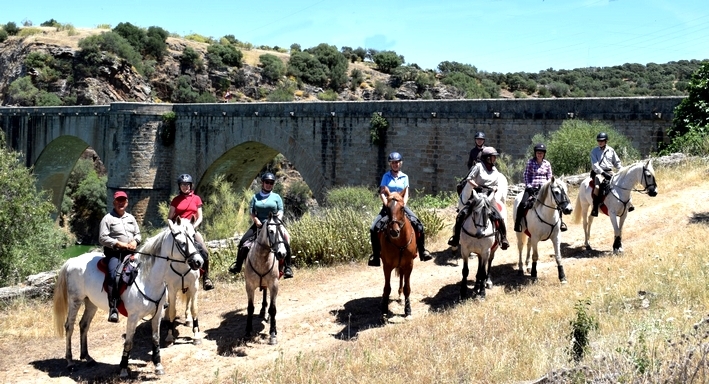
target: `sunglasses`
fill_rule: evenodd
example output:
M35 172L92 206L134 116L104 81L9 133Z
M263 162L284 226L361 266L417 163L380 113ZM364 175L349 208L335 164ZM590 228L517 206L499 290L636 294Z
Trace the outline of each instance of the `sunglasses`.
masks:
M268 181L263 181L263 184L273 185L274 183L274 181L270 181L266 180Z

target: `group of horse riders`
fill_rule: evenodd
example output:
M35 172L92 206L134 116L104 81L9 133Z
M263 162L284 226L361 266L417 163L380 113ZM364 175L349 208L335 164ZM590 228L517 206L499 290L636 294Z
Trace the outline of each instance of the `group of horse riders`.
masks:
M462 189L463 183L468 182L479 192L488 194L494 191L498 183L498 179L501 175L495 166L498 153L493 147L485 146L485 132L477 132L474 137L475 145L470 152L467 164L469 171L467 176L458 187L458 194ZM545 159L548 147L543 143L539 143L534 146L534 156L527 161L523 177L525 186L522 203L518 206L514 228L515 232L522 232L522 221L525 210L529 209L534 202L541 186L552 178L553 174L550 162ZM598 146L593 149L590 156L592 168L591 177L595 182L593 193L593 203L592 216L598 216L598 208L604 197L603 188L613 176L613 167L617 170L621 168L621 162L614 149L607 145L608 133L600 132L596 138ZM469 207L475 205L476 201L469 201L460 211L456 218L453 235L447 243L454 248L459 245L461 227L469 214ZM496 224L500 233L500 247L504 250L510 246L506 236L506 227L496 207L492 204L492 219L496 220ZM559 228L562 232L568 230L566 225L562 220ZM482 229L478 229L476 236L482 236ZM472 199L480 195L474 193ZM629 211L634 209L630 204Z
M117 191L114 195L113 208L100 222L99 241L103 247L108 269L105 284L110 308L108 322L118 322L117 306L120 295L117 282L117 271L124 258L134 253L141 241L140 229L134 216L127 212L128 198L126 191ZM433 259L430 252L425 249L425 232L424 225L406 204L409 198L409 176L402 172L403 156L397 152L392 152L388 157L390 168L381 178L379 196L383 206L370 227L372 252L367 265L380 267L380 245L378 233L382 228L387 216L385 188L392 192L404 192L403 196L406 214L415 230L418 255L422 262ZM249 206L249 212L253 224L242 237L239 244L236 261L230 266L229 273L240 273L248 251L248 244L271 213L282 219L284 211L282 198L272 190L277 178L271 173L266 171L261 177L261 190L252 197ZM486 136L482 131L474 135L475 146L471 149L467 163L469 173L463 181L468 183L479 192L472 195L476 198L494 192L501 174L496 167L496 159L500 155L495 148L485 145ZM534 146L534 156L527 163L524 173L525 191L517 212L514 230L521 233L523 213L535 199L541 185L552 178L552 168L550 162L545 159L547 148L542 142ZM602 132L597 135L598 146L591 151L591 177L594 181L592 216L598 216L598 208L603 200L602 186L613 176L612 169L621 169L621 162L613 148L607 145L608 133ZM192 221L195 228L202 222L202 199L194 193L192 176L183 174L178 177L177 182L180 192L171 202L167 218L173 220L178 216ZM213 290L214 284L209 278L209 256L203 238L199 232L195 232L195 244L204 259L203 274L203 286L205 290ZM457 215L453 235L447 243L454 248L459 244L462 225L469 213L468 207L476 204L471 200ZM504 251L508 246L505 221L492 203L491 219L495 221L500 235L500 246ZM283 268L283 278L293 278L290 255L286 255ZM566 224L561 222L561 231L566 231ZM635 209L631 204L629 211Z

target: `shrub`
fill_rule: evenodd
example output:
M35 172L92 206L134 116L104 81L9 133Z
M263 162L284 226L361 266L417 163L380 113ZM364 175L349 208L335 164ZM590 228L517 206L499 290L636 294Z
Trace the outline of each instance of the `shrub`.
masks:
M398 55L393 51L383 51L375 54L372 59L375 63L380 71L384 73L391 73L393 69L397 68L404 63L404 59L402 55Z
M232 45L212 44L207 49L207 58L209 62L209 67L218 68L225 66L230 66L241 67L243 56L242 52L237 49Z
M320 211L317 215L306 213L297 221L290 224L288 228L292 238L291 243L292 252L298 265L328 265L366 259L371 251L369 228L374 213L352 208L331 208Z
M309 187L304 181L298 180L290 184L282 195L284 204L285 214L290 218L301 218L308 210L308 203L313 197L312 192Z
M397 88L405 82L410 81L414 81L417 75L420 71L414 67L410 66L399 66L391 71L389 82L393 87Z
M490 98L492 96L484 91L485 90L475 78L461 72L454 72L445 76L441 81L443 84L452 86L459 90L463 94L466 99Z
M10 102L22 106L31 106L35 105L35 99L39 91L34 85L30 77L28 76L24 76L13 81L8 88L8 94L10 98Z
M172 111L168 111L162 115L162 124L159 130L158 134L164 146L169 146L173 144L175 139L176 129L176 113Z
M374 90L376 94L380 95L381 98L388 100L392 100L395 98L396 90L382 81L377 80L375 84Z
M142 73L142 57L138 51L133 47L129 41L116 32L111 31L96 35L90 36L79 41L79 47L83 50L85 49L98 52L100 58L100 50L112 53L124 59L140 73ZM99 58L95 62L100 62Z
M98 29L111 29L111 25L109 24L108 24L102 23L104 24L99 24L95 27Z
M59 106L64 105L60 97L53 93L42 90L38 92L35 101L35 106Z
M338 97L338 94L334 91L330 89L329 89L324 92L319 93L317 96L318 99L322 101L337 101Z
M59 27L61 24L53 18L40 24L40 26L45 27Z
M200 56L200 54L190 47L186 47L183 51L180 57L180 62L183 67L193 69L199 71L203 68L203 62Z
M199 97L199 93L193 90L191 83L191 77L184 75L179 77L175 85L174 90L171 95L171 101L177 103L195 103Z
M348 208L352 208L370 212L377 212L381 206L381 202L377 197L377 190L371 189L364 186L349 186L345 187L337 187L326 192L325 197L324 205L329 208L336 208L341 209Z
M18 36L23 37L39 34L42 32L41 29L34 27L26 27L24 28L23 28L19 31Z
M308 52L297 52L292 54L288 62L286 74L292 76L301 81L312 85L324 87L327 85L328 79L328 68L323 64L313 55Z
M364 81L364 76L361 70L357 69L353 69L350 74L351 79L350 80L350 90L353 91Z
M0 198L0 286L15 284L32 274L57 268L61 262L61 249L66 243L66 236L54 223L50 215L55 209L45 193L37 191L35 178L31 171L24 166L21 154L7 149L4 133L0 131L0 175L0 189L7 198Z
M285 75L286 71L286 67L282 60L276 56L271 54L265 54L260 56L259 57L260 65L262 68L262 75L266 78L272 82L278 81L280 79Z
M616 131L612 126L598 121L588 122L581 120L565 120L559 129L545 136L540 134L535 135L526 153L531 159L534 143L544 142L548 148L546 158L552 165L554 174L559 175L564 174L568 175L589 172L591 168L590 159L590 152L597 144L595 140L596 136L599 132L606 132L609 136L608 145L614 148L621 160L626 165L640 158L639 152L633 146L630 140Z
M589 334L593 331L597 330L599 326L598 321L588 313L586 307L590 305L590 300L579 300L574 307L576 314L576 318L570 322L572 330L568 337L571 344L569 351L573 361L580 362L589 349L590 345Z
M73 213L70 222L70 226L72 231L80 242L88 244L96 244L98 241L99 229L99 225L106 211L106 190L107 176L100 177L92 167L86 176L78 185L77 189L72 193L71 197L73 201Z
M375 112L372 115L370 122L370 140L372 144L378 146L382 146L382 147L386 145L386 133L388 129L389 125L388 121L379 114Z
M162 61L163 58L167 51L167 47L166 40L169 35L167 31L160 27L152 26L148 28L142 49L142 53L147 56L153 58L158 61Z
M132 24L128 22L122 23L117 25L112 31L122 37L133 47L136 52L142 52L145 38L146 40L146 33L143 29Z
M0 28L0 43L1 43L7 40L8 36L8 34L4 29Z
M666 154L679 151L694 155L707 155L709 146L709 93L709 61L705 61L692 76L687 86L688 96L675 108L673 124L668 134L672 142L663 148L661 153Z
M216 42L212 39L213 38L203 36L198 34L191 34L184 36L185 39L201 43L212 44Z
M347 77L346 73L348 66L348 59L334 46L322 43L315 47L307 49L307 52L311 53L325 68L326 77L330 79L327 85L333 90L338 91L347 81Z
M226 180L225 175L219 175L211 181L207 187L208 193L204 195L204 222L203 231L206 238L213 239L222 239L234 237L235 232L243 233L250 227L251 223L250 218L247 212L249 203L254 194L248 189L244 189L240 191L235 190L230 182Z
M17 35L19 33L20 29L16 24L16 23L9 21L11 22L9 22L3 26L3 28L7 33L8 35L13 36Z
M208 92L203 92L198 95L198 96L195 101L195 103L216 103L217 99L212 93Z

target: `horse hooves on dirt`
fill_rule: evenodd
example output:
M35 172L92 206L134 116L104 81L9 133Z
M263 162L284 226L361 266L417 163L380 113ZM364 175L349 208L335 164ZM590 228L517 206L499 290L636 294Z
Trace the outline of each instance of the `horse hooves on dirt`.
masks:
M155 374L158 375L164 375L165 373L164 367L160 364L157 365L155 369Z
M591 246L587 244L585 247L586 251L591 251L593 250Z
M200 338L196 338L194 339L193 340L193 345L201 345L202 343L202 339Z
M271 336L269 339L269 345L276 345L278 344L277 337L275 336Z

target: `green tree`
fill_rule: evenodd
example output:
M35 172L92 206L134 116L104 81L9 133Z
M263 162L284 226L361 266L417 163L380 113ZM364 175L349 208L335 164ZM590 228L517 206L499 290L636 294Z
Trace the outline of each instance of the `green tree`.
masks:
M73 206L72 216L70 220L70 227L72 231L76 236L78 241L85 244L97 244L98 240L99 224L106 212L106 190L107 176L100 177L92 167L85 178L81 180L76 189L72 194Z
M191 82L191 76L184 75L179 77L176 83L175 88L171 96L171 101L177 103L195 103L199 97L199 93L195 91L192 87Z
M278 81L280 79L285 75L286 71L286 67L282 60L276 56L271 54L266 54L259 56L259 58L262 69L262 75L272 82Z
M242 65L243 53L232 45L212 44L207 49L207 58L209 62L209 66L213 68L219 68L225 66L232 66L240 68Z
M160 27L152 26L148 28L144 42L142 51L144 55L151 57L158 61L162 61L167 51L167 45L166 40L169 35L169 32Z
M7 33L8 35L13 36L17 35L19 33L20 29L14 22L11 21L9 22L3 26L3 28Z
M4 42L8 38L8 34L4 29L0 28L0 43Z
M307 49L308 52L315 56L318 61L327 69L326 74L329 79L328 87L336 91L346 84L348 79L347 77L348 59L334 46L322 43L315 47Z
M327 85L328 77L328 68L319 61L315 56L308 52L297 52L291 55L287 67L287 75L291 75L298 79L298 80L312 85L324 87Z
M404 57L395 53L397 52L391 51L382 51L375 54L372 58L375 63L380 71L386 73L391 73L394 69L398 67L404 63Z
M189 46L184 49L180 58L180 62L183 68L192 69L198 71L202 70L203 66L203 62L201 58L199 53Z
M122 23L117 25L112 31L117 34L124 38L137 52L143 51L144 42L146 38L146 33L143 29L132 24L128 22Z
M706 155L709 151L709 61L705 61L692 76L687 86L688 95L674 110L673 124L668 133L672 143L663 148L662 153L670 153L680 151L695 155Z
M36 191L36 180L31 170L24 167L21 154L7 149L4 133L0 130L0 176L0 210L0 286L15 284L31 274L56 268L61 262L61 247L66 244L66 237L54 223L50 216L54 208L45 193Z
M25 76L14 80L8 87L8 93L11 104L17 104L21 106L31 106L35 105L35 99L39 92L32 82L31 77Z

